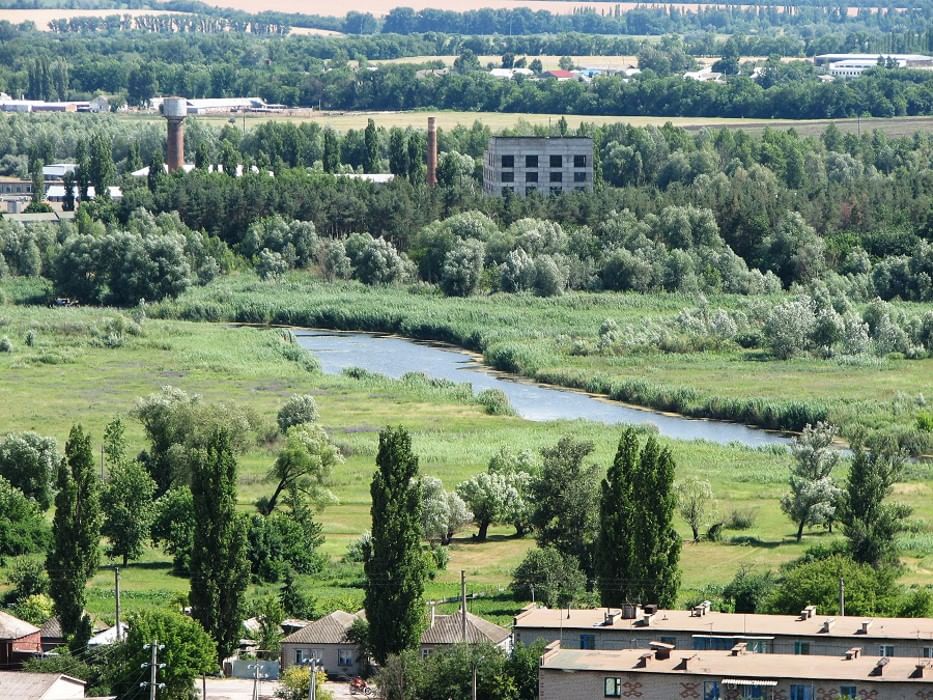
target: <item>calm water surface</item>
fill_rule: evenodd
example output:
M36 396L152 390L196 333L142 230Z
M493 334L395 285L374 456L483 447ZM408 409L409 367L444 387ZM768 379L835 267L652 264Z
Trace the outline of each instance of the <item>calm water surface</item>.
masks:
M582 419L607 424L655 425L662 436L686 440L701 439L723 444L735 442L754 447L771 444L789 444L786 437L733 423L665 415L647 410L641 410L573 391L531 383L490 369L476 362L466 353L400 338L361 333L307 330L296 332L299 344L316 355L325 373L336 374L348 368L356 367L397 379L408 372L421 372L430 377L471 384L475 393L491 388L504 391L518 415L529 420L537 421Z

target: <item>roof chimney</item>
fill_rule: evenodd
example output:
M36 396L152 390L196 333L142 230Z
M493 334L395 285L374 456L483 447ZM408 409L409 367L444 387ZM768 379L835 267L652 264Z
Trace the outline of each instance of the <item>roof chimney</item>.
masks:
M653 654L650 652L646 652L639 656L636 668L646 668L651 659L653 658Z
M876 665L869 675L876 676L882 676L884 667L889 664L890 661L888 657L883 657L879 659Z
M681 670L685 671L694 668L694 661L699 656L695 653L681 657L681 660L676 670Z
M731 652L731 656L736 656L745 655L747 648L747 644L744 642L739 642L732 647Z
M622 618L627 620L636 619L640 616L640 606L633 604L629 603L625 603L622 607Z
M671 651L675 648L674 645L656 641L649 642L649 647L654 651L656 660L665 660L670 658Z
M427 184L431 187L436 186L437 182L438 151L437 148L437 135L436 118L432 116L428 118L427 151Z
M823 633L829 633L836 619L831 617L826 619L823 623L820 631Z
M862 634L868 634L870 628L873 622L872 620L866 620L861 622L861 627L859 633Z
M927 661L922 662L918 662L915 667L915 670L911 676L913 678L928 678L933 677L933 663Z
M430 618L430 626L432 629L435 624L436 618L436 602L432 600L429 604L430 604L430 611L431 609Z
M846 651L845 656L846 660L853 660L858 658L861 654L862 648L860 647L852 647Z

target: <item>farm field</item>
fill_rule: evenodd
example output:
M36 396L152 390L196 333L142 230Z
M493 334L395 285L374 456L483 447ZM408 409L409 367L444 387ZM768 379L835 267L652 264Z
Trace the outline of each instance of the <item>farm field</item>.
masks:
M910 135L933 128L933 117L910 117L847 119L789 120L770 120L731 118L569 115L534 113L471 112L438 110L430 111L372 112L357 111L345 112L318 111L305 109L273 114L229 114L192 117L220 127L234 119L237 125L248 130L268 121L299 123L309 122L331 127L338 131L366 128L369 119L373 119L377 126L425 129L428 116L436 116L439 129L450 129L460 125L468 127L478 121L490 128L494 133L523 125L544 126L555 124L564 115L571 129L575 129L582 123L605 124L624 123L639 126L671 124L690 130L709 128L741 129L754 133L767 129L794 129L803 134L811 135L820 133L831 123L848 134L876 129L892 137ZM119 116L124 119L162 122L158 115L150 113L128 113Z
M50 21L64 19L66 20L79 17L106 17L115 15L132 17L158 15L183 15L188 13L158 10L138 9L66 9L42 8L44 9L0 9L0 21L7 21L15 25L25 22L33 22L39 31L50 31Z
M127 422L128 452L134 454L145 446L140 425L128 416L137 398L169 384L203 396L206 401L234 403L254 411L264 424L272 424L277 408L292 393L312 393L317 399L321 421L348 459L335 470L332 489L340 501L319 515L328 539L323 550L335 561L322 575L304 578L323 608L354 606L362 599L360 566L337 563L347 544L369 527L369 489L379 428L387 424L403 424L411 430L423 473L441 478L448 489L482 469L500 446L534 450L553 444L565 433L595 442L594 460L605 467L612 458L619 429L585 422L533 423L514 417L490 416L461 389L377 378L360 380L309 372L276 349L281 343L279 330L148 318L140 336L127 336L120 347L105 348L96 335L106 319L121 313L112 309L54 309L8 305L0 308L2 333L15 341L15 352L0 355L0 378L5 408L0 419L0 432L29 429L54 436L62 445L72 422L81 422L98 441L104 425L116 414ZM679 479L692 474L711 480L722 514L751 508L757 516L754 526L746 531L727 531L724 542L684 545L682 599L697 598L708 586L726 583L740 566L773 567L800 554L805 547L832 537L820 530L806 536L803 545L792 543L793 527L780 512L777 499L785 489L787 456L773 451L665 440L675 453ZM509 528L493 528L487 544L471 543L471 528L460 533L450 548L450 565L428 586L428 599L455 595L460 568L466 570L471 590L495 596L474 602L474 609L504 621L523 604L501 593L513 569L534 540L513 538ZM141 560L121 572L126 611L165 604L187 590L187 581L170 575L168 557L150 548ZM245 511L271 487L262 478L277 454L275 442L253 445L240 461L240 507ZM933 519L933 471L918 464L908 482L898 486L898 497L915 507L915 518ZM107 616L112 610L112 570L104 565L92 581L91 612ZM927 582L933 565L933 551L919 547L908 561L907 582ZM30 327L36 331L35 347L27 347L21 340Z

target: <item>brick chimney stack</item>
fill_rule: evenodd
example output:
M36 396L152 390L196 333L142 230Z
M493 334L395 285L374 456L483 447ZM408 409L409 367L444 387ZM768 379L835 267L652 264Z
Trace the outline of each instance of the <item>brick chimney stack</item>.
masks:
M437 135L436 118L432 116L428 118L427 151L427 184L431 187L436 186L437 182L438 150L437 152Z

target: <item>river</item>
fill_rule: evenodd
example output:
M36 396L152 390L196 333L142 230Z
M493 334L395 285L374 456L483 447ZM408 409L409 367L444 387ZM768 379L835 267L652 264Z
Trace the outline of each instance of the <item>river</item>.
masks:
M353 366L396 379L409 372L421 372L430 377L471 384L476 393L490 388L504 391L518 416L533 421L566 420L582 419L607 424L654 425L662 436L684 440L705 440L721 444L738 443L753 447L775 444L789 444L787 437L739 424L713 420L695 419L640 409L572 390L539 384L489 369L463 351L396 337L366 333L313 330L296 331L299 344L317 357L324 373L335 374Z

